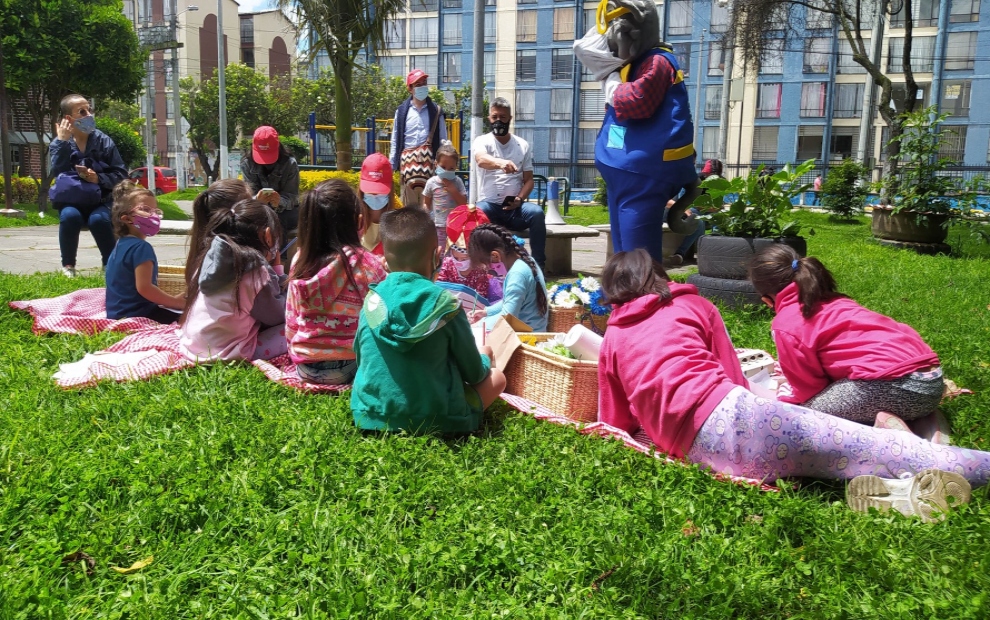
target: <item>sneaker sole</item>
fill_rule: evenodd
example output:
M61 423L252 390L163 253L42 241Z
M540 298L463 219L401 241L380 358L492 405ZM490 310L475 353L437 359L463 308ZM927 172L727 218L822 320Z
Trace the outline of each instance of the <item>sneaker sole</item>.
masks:
M887 483L900 482L869 475L857 477L850 481L847 491L847 504L854 511L867 513L871 507L883 512L894 509L907 516L919 516L924 522L931 523L943 520L951 507L969 503L971 496L971 486L967 480L957 473L934 469L927 469L915 475L908 497L893 495Z

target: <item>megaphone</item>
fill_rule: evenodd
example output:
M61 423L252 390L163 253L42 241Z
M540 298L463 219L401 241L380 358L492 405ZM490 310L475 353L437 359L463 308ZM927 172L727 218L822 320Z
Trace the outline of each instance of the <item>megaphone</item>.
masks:
M555 177L550 177L548 186L547 209L545 216L545 225L567 225L558 210L559 182Z

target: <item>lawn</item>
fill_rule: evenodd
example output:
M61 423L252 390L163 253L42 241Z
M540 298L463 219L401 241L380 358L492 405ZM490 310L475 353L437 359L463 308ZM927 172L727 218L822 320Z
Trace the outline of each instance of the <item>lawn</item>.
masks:
M150 381L63 393L49 379L55 369L121 337L32 336L28 316L0 309L0 378L8 387L0 427L0 618L284 618L294 617L453 618L985 618L990 601L990 502L985 488L941 524L929 525L897 515L862 515L844 507L842 484L814 483L769 494L716 481L694 468L664 465L612 442L582 436L497 405L481 435L460 442L410 436L366 437L352 427L347 397L307 396L276 386L247 364L198 368ZM834 271L841 289L870 307L913 325L939 353L949 378L976 392L945 405L957 444L984 448L990 445L990 319L986 258L923 257L874 245L864 224L838 224L821 215L800 214L816 231L808 248ZM100 286L100 279L0 275L0 301L61 294L77 286ZM736 346L771 349L768 309L723 313ZM113 571L152 556L153 563L129 575Z
M18 218L0 217L0 228L7 228L33 226L55 225L59 224L58 212L49 205L45 210L44 217L38 217L38 204L15 204L15 208L25 211L25 218ZM186 220L191 218L172 200L164 197L157 197L157 204L163 212L163 220Z
M195 200L201 193L207 189L204 185L197 187L191 187L168 193L161 195L159 199L164 198L172 201L179 200Z

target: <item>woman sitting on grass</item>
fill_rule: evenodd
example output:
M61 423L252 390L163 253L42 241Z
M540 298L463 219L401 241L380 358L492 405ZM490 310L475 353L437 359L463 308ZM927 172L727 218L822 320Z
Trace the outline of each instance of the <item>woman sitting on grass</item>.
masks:
M605 266L601 283L603 292L613 307L599 358L600 421L632 433L642 428L661 451L722 473L772 481L782 477L810 477L830 479L852 479L848 489L848 502L856 510L893 508L905 514L920 514L926 521L947 510L950 496L958 503L969 501L970 485L984 485L990 480L990 453L935 444L908 433L870 427L799 406L761 398L749 391L741 367L718 310L691 285L670 282L664 270L644 249L615 254Z
M749 278L767 305L774 309L776 315L771 325L781 368L791 390L778 396L780 401L801 404L819 411L857 422L910 431L905 422L931 418L921 423L930 428L937 427L934 413L943 395L945 386L938 356L911 327L865 308L839 292L832 274L816 257L803 258L789 246L776 244L756 253L749 268ZM934 439L948 443L940 432Z

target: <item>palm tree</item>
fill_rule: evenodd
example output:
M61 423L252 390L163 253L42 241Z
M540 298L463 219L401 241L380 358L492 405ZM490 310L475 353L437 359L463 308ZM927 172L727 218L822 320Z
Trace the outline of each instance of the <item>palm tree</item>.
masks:
M314 48L309 53L314 54L320 49L326 51L335 79L334 95L336 112L335 123L336 127L335 136L338 170L350 170L352 166L351 135L352 117L352 77L358 55L362 50L372 53L385 48L385 30L389 19L405 8L406 0L278 0L277 4L280 9L297 15L300 26L310 31Z

